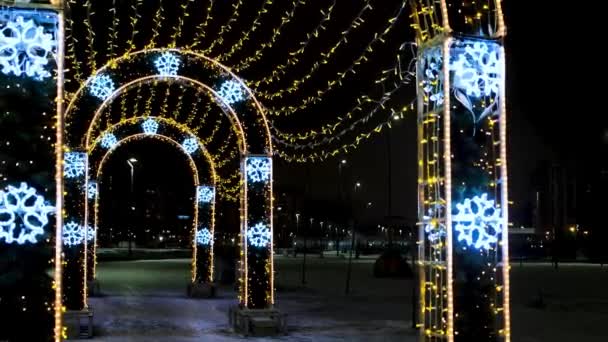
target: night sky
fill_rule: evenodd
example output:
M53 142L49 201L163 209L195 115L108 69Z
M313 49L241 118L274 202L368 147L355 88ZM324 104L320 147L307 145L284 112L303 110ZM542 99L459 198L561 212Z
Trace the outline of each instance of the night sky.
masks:
M509 159L511 199L514 203L511 220L516 224L525 220L524 208L528 205L533 195L533 176L540 166L550 163L558 163L579 168L581 177L607 167L608 126L605 114L600 112L603 108L600 88L585 79L597 79L605 67L601 57L590 57L591 51L599 52L601 41L593 41L586 33L594 30L592 21L581 14L571 14L568 8L549 9L549 1L506 1L504 5L508 32L506 43L508 76L507 83L509 126ZM280 161L275 163L275 189L305 189L308 197L314 200L334 200L338 198L338 162L343 159L347 160L343 175L344 182L353 185L361 181L360 201L372 204L366 209L358 212L359 217L369 223L381 221L389 213L387 207L388 186L387 149L387 132L382 132L350 154L315 164L289 164ZM417 199L416 190L416 114L410 112L402 119L395 122L390 133L392 153L392 215L402 216L409 225L416 222ZM153 155L146 163L145 179L162 189L186 189L190 183L187 177L187 164L169 155L173 152L155 148ZM123 161L108 169L124 182L128 171ZM144 147L126 146L121 158L148 153ZM412 41L411 32L406 32L404 41ZM153 171L147 171L148 164Z

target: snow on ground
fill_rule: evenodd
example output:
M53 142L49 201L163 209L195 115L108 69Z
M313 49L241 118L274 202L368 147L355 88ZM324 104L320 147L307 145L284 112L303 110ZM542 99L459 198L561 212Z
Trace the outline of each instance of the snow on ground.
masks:
M317 342L352 341L390 341L416 342L416 332L411 329L412 305L411 280L399 279L377 279L372 276L373 259L356 260L353 265L352 293L344 296L346 263L344 259L309 256L307 262L307 285L301 286L301 259L278 257L276 264L277 307L288 314L289 335L275 338L250 338L251 341L312 341ZM95 341L112 342L149 342L164 341L187 342L198 341L221 342L245 340L229 331L227 316L228 308L236 303L236 293L232 287L221 287L218 298L207 300L190 299L184 295L189 276L189 260L159 260L151 261L113 262L99 263L98 274L105 297L90 299L95 315ZM514 264L512 274L513 342L568 342L585 336L585 342L606 342L608 338L605 326L608 321L608 267L573 264L563 265L557 271L546 264Z

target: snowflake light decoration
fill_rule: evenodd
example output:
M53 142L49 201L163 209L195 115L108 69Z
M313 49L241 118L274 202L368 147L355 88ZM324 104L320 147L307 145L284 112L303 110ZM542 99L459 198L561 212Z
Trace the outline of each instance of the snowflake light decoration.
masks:
M432 208L429 208L428 215L423 216L424 229L427 234L427 238L431 243L435 243L440 242L442 238L444 238L447 234L446 230L445 225L438 220L435 216L436 210L440 210L440 207L436 209Z
M213 244L213 236L209 230L208 228L203 228L198 230L197 229L196 237L196 241L198 245L205 246L209 246Z
M86 170L86 153L82 152L66 152L64 158L64 176L67 178L76 178L84 175Z
M151 118L147 118L142 124L142 128L145 134L147 134L151 135L156 134L158 129L159 125L157 121Z
M93 241L96 237L96 230L92 227L89 224L86 231L86 236L87 242L89 242Z
M271 171L271 163L270 158L266 157L249 157L246 161L246 170L248 181L253 183L266 182L269 180Z
M225 80L221 85L217 92L222 101L230 105L244 100L245 96L244 91L242 85L238 81L232 80Z
M14 20L6 22L0 30L0 60L2 71L5 75L13 74L17 76L25 75L36 80L42 80L51 76L51 74L47 69L47 65L50 58L52 58L57 46L57 42L53 33L45 33L43 26L36 25L33 19L25 20L23 16L17 16Z
M484 96L498 95L501 81L501 71L499 50L496 44L483 42L474 42L472 43L465 43L464 51L456 54L450 64L450 70L454 72L454 87L461 89L469 96L477 98L483 95Z
M88 85L89 89L89 93L93 96L101 100L105 100L114 92L115 88L114 82L109 75L105 74L99 74L92 77Z
M457 213L452 216L454 228L458 233L457 241L463 241L469 246L479 249L483 248L487 250L491 248L491 245L498 242L498 238L502 232L502 221L500 209L495 207L494 200L487 200L487 193L480 196L476 196L471 199L467 199L462 203L456 204L457 209Z
M43 196L37 194L35 188L29 186L23 181L18 188L9 185L6 190L0 190L0 240L4 239L7 244L11 243L24 244L28 242L33 244L38 242L37 235L44 235L44 228L48 223L48 214L55 212L54 206L47 205Z
M185 139L182 144L182 147L187 154L191 154L197 151L198 147L199 147L197 139L193 137L191 137Z
M117 143L118 142L116 136L112 133L105 133L102 137L101 141L101 145L103 148L110 149L114 147Z
M177 75L180 65L181 65L181 61L179 57L173 53L169 52L164 52L155 59L154 64L156 68L159 75L164 76L173 76Z
M73 221L69 221L63 228L62 233L62 238L63 244L70 247L79 245L84 243L85 236L86 232L81 225Z
M421 85L425 95L425 99L429 100L437 106L443 104L444 99L443 88L443 80L442 71L443 59L440 48L433 48L425 52L425 54L421 60L421 66L424 73L422 79Z
M247 237L249 244L255 247L267 247L271 240L271 233L269 227L263 223L259 222L254 226L249 228L247 232Z
M98 191L98 185L96 181L90 180L89 181L87 187L87 198L90 199L95 199L97 195Z
M213 200L215 196L215 189L211 186L199 186L197 189L197 199L199 203L211 203Z

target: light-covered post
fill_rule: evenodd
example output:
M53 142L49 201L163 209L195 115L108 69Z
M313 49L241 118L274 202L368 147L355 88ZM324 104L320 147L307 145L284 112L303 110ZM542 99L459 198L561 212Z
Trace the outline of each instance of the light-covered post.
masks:
M214 283L214 263L215 223L215 199L216 193L215 186L211 185L202 185L196 187L196 210L195 229L193 237L192 283L189 287L189 295L196 297L209 297L213 296L215 291Z
M415 15L417 26L424 22L432 25L418 27L419 54L417 67L418 97L419 236L420 322L421 341L510 341L507 172L506 159L505 62L503 45L504 27L499 1L458 2L442 1L430 4L425 0L418 0Z

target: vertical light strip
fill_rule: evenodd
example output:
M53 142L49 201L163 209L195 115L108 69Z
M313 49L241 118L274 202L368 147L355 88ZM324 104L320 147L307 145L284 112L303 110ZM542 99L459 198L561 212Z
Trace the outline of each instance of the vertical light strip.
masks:
M83 265L84 270L83 275L83 308L88 310L88 275L87 277L88 269L88 208L88 191L89 175L88 168L89 168L88 159L89 155L87 151L84 152L86 156L85 165L84 186L84 190L83 194L85 207L84 216L84 225L83 227L85 234L82 257L84 258Z
M447 34L451 33L451 28L449 22L449 16L447 6L447 1L445 0L441 0L440 2L442 17L442 25L444 29L446 35ZM450 93L445 93L445 95L449 94Z
M425 311L426 293L425 284L426 280L426 264L425 245L424 238L425 238L423 221L424 211L424 168L428 161L425 160L424 149L422 141L425 137L425 128L423 124L424 108L422 95L420 92L420 82L422 81L420 64L423 57L423 53L419 51L416 73L417 95L417 104L418 160L418 218L419 222L418 239L418 258L419 292L418 305L420 306L418 311L420 315L419 322L423 324L419 329L419 340L422 341L425 339L425 333L427 322Z
M210 247L210 253L209 274L209 281L211 284L214 280L214 259L215 237L215 204L217 193L217 189L215 175L215 170L216 169L212 168L212 179L213 189L214 195L210 204L211 205L210 209L211 221L210 227L212 239L212 243Z
M274 252L274 238L273 215L273 204L274 200L273 193L273 160L272 156L268 156L270 164L269 194L269 209L270 223L269 221L270 229L270 239L271 237L270 250L270 276L271 306L274 306Z
M242 156L241 169L242 167L241 177L243 186L241 190L242 193L241 198L241 215L243 215L241 219L241 240L243 257L241 259L242 263L243 293L243 300L245 307L248 307L248 278L247 245L247 230L248 226L247 195L248 190L247 181L247 162L248 154L244 153Z
M444 40L443 45L443 70L444 82L443 86L444 96L444 148L445 178L446 224L447 237L446 238L446 249L447 268L446 272L447 282L448 307L447 310L448 314L447 321L447 338L448 342L454 342L454 314L453 291L453 245L452 222L452 183L451 160L452 151L451 148L450 95L450 73L449 68L451 37L447 36ZM442 0L443 5L446 0Z
M497 33L498 37L504 37L506 34L506 29L507 31L506 25L504 20L504 16L502 8L501 0L495 0L496 10L497 11L496 15L498 23L498 28Z
M55 165L56 199L56 203L55 252L55 270L54 274L55 286L55 321L54 336L55 342L61 342L62 338L62 316L63 312L62 293L62 241L61 237L63 224L63 134L64 127L63 114L63 94L64 72L64 42L65 38L64 29L64 16L62 10L57 8L58 23L57 42L58 46L57 57L57 72L56 117ZM55 5L60 0L54 0Z
M504 47L501 44L500 53L501 73L500 96L500 148L502 189L501 190L501 198L503 214L503 223L504 227L502 239L502 265L504 288L504 295L503 304L504 310L503 314L504 316L505 342L510 342L511 337L510 328L510 280L509 276L510 270L509 247L509 213L508 190L507 144L507 119L506 96L506 55Z
M192 244L193 252L191 264L191 283L195 283L196 279L197 271L197 249L198 251L197 242L198 221L199 215L199 204L198 200L199 184L199 180L195 178L195 182L194 189L195 187L194 206L194 211L193 230L191 234L192 236Z
M94 209L94 231L95 233L93 249L93 263L92 268L93 266L92 272L94 281L96 278L97 252L98 238L97 239L98 233L98 214L99 202L100 190L99 192L100 186L100 177L97 177L96 180L98 188L97 191L97 195L95 196Z

